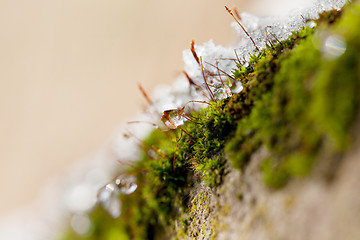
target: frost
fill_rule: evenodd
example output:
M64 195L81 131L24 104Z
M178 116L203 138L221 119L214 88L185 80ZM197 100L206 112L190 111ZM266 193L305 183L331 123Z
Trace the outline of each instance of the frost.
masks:
M137 159L139 152L138 144L136 139L125 137L123 129L125 129L139 139L143 139L154 127L145 122L159 124L164 111L171 109L179 110L190 101L210 101L209 94L205 84L201 66L195 59L191 51L188 49L183 51L184 70L193 83L185 75L179 76L172 86L160 86L156 88L151 98L153 103L144 112L132 118L137 121L143 121L144 124L123 125L120 131L114 133L114 137L110 151L106 150L92 157L93 161L88 161L84 164L80 164L71 171L77 176L71 176L67 179L69 183L65 191L62 186L62 193L55 193L62 203L52 202L51 207L46 208L47 214L54 210L54 220L63 214L64 210L77 213L72 220L72 226L76 232L82 234L87 232L91 224L86 217L86 212L93 207L96 201L96 193L99 189L98 202L114 217L119 216L121 204L118 194L129 194L136 190L137 186L133 178L118 178L101 188L113 173L114 169L120 167L116 160L121 159L125 161ZM227 47L216 45L211 40L201 45L195 44L195 51L203 60L204 74L216 99L223 99L240 92L242 88L240 83L232 81L229 76L238 63L247 67L250 54L254 54L255 46L235 21L232 26L238 34L238 41L235 46ZM260 49L265 47L267 40L284 40L294 31L298 30L305 25L313 27L314 22L309 20L317 18L319 13L328 10L341 8L347 1L343 0L316 0L311 8L294 10L288 16L280 17L265 17L261 18L245 13L241 14L241 23ZM16 239L50 239L52 228L48 227L50 221L46 218L39 221L27 221L33 218L34 212L23 214L2 224L7 227L9 231L0 230L0 239L7 239L15 233L22 236ZM323 54L328 54L329 58L340 56L346 47L346 43L340 36L330 36L323 42ZM195 110L208 105L193 102L188 104L189 108ZM175 126L180 126L185 120L181 118L171 118ZM62 209L55 211L55 204L62 205ZM17 231L18 225L22 226L22 231ZM49 229L45 234L43 229ZM28 235L38 236L33 238Z
M268 17L260 18L247 13L242 13L241 16L242 20L241 23L252 37L259 48L264 48L266 45L266 41L270 36L276 37L279 41L286 39L294 31L298 31L306 24L308 20L315 19L318 17L319 13L333 9L339 9L348 1L342 0L317 0L312 7L304 9L299 9L291 11L288 16L278 17ZM235 47L239 49L241 58L248 59L248 54L254 52L255 48L248 36L244 32L236 22L232 22L232 26L238 34L240 38L239 44Z
M250 55L254 53L256 48L250 39L235 21L232 26L238 34L239 40L235 46L229 47L224 47L220 45L215 45L212 40L207 42L202 45L195 45L195 50L198 56L202 56L205 76L216 99L223 99L242 90L241 84L229 80L229 76L237 64L247 66ZM316 0L311 7L291 11L287 16L277 17L257 17L247 13L241 13L241 23L253 39L257 47L261 49L266 47L266 41L281 41L289 37L294 31L298 31L304 26L314 27L312 19L316 19L321 12L333 9L339 9L348 1L344 0ZM205 83L202 71L201 66L194 57L190 49L183 51L184 70L194 84L192 87L186 76L180 76L172 86L162 86L155 90L153 95L154 103L150 108L152 112L156 112L161 113L166 110L171 109L179 109L190 100L207 101L211 100L210 94ZM205 105L194 104L190 107L195 110Z
M161 119L161 120L167 128L171 129L175 129L182 125L183 125L186 120L182 115L181 111L177 109L171 109L169 110L165 110Z
M236 66L235 62L236 58L234 51L234 48L228 47L224 47L220 45L216 46L211 39L202 46L195 46L196 53L203 58L204 66L208 71L207 76L219 76L216 68L209 64L216 66L218 61L218 67L225 72L230 73L232 69ZM183 50L183 60L185 64L184 71L194 80L197 85L203 85L203 77L201 71L201 67L196 62L190 50ZM225 77L223 73L222 75Z
M121 159L136 160L139 150L137 141L144 138L155 126L161 126L161 120L168 129L176 129L186 121L184 117L189 109L197 110L208 105L200 103L226 98L241 91L243 86L231 77L233 69L239 64L246 67L251 54L254 54L256 48L262 49L266 46L266 41L280 41L286 39L294 31L300 30L304 26L315 27L312 19L316 19L319 13L328 10L341 8L347 1L343 0L317 0L310 8L293 10L287 16L279 17L257 17L247 13L241 13L241 23L255 42L256 47L250 39L235 21L232 25L238 35L238 41L235 46L227 47L217 45L211 40L201 45L195 44L193 49L197 56L189 49L183 50L184 74L178 77L171 86L162 85L157 87L151 97L152 105L146 108L144 112L134 118L139 124L132 126L126 125L127 132L132 134L133 138L126 137L122 132L117 132L113 147L114 154ZM134 179L130 177L119 178L101 188L97 199L114 218L120 215L120 205L119 194L129 194L136 190L137 186ZM344 46L339 38L328 38L323 46L331 46L341 50Z

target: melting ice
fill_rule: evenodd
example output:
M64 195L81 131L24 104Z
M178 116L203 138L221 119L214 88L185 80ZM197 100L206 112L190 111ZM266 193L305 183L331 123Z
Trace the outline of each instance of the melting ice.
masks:
M98 193L98 201L107 212L114 218L120 217L121 212L121 205L120 194L125 194L127 195L133 193L137 188L136 180L135 176L129 175L120 175L113 181L107 184L100 189Z

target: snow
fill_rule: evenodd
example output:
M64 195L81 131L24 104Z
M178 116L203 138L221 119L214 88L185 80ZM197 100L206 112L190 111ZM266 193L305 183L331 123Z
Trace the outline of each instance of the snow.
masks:
M48 218L63 218L68 215L62 212L75 212L81 216L74 219L72 224L79 227L75 230L80 232L85 231L89 224L86 217L86 213L95 203L96 190L105 185L107 181L113 173L114 166L118 164L117 159L128 161L136 160L139 152L138 139L144 138L154 127L145 122L150 122L161 125L160 120L163 111L171 109L178 109L184 106L189 100L204 101L209 101L210 97L205 85L201 66L195 60L191 51L188 49L183 51L184 70L193 81L197 85L204 91L198 91L189 88L189 81L185 75L178 77L172 86L158 86L152 95L153 105L147 108L145 112L134 117L134 121L144 121L145 124L127 124L115 133L111 145L110 153L101 153L91 158L92 160L76 165L71 171L75 173L66 180L67 184L63 184L52 196L57 196L59 200L55 203L51 203L44 213L46 215L51 207L52 216L34 220L35 212L24 211L20 214L16 214L4 220L0 227L0 239L50 239L55 236L54 229L59 229L53 224L60 224L58 220L52 221ZM255 47L249 38L235 21L232 26L238 34L238 42L235 46L227 47L216 45L211 40L201 45L195 45L196 54L202 57L205 75L217 100L231 95L229 88L224 88L219 76L219 72L215 66L220 69L223 81L228 82L228 77L223 72L230 74L240 58L240 63L246 66L250 54L254 53ZM259 17L246 13L241 13L241 22L259 48L264 48L267 38L273 34L277 39L282 40L288 37L292 32L300 29L306 24L306 20L316 18L320 12L333 8L337 9L345 4L347 0L318 0L313 3L311 7L294 10L286 16L276 17ZM190 103L192 109L197 109L208 106L206 104ZM124 132L132 133L133 137L125 137ZM241 90L241 84L232 92L237 92ZM329 41L329 45L337 41ZM22 226L21 231L15 230ZM82 205L84 199L86 204Z
M299 8L289 12L286 16L270 17L259 17L246 13L241 13L241 23L255 42L257 47L261 49L266 47L266 40L284 40L293 32L299 30L304 26L310 24L307 20L316 19L321 12L333 9L339 9L348 1L344 0L324 0L310 1L308 0L300 4L298 1L289 1L293 4L286 3L290 6L296 6ZM237 33L239 38L238 42L235 46L227 47L216 45L211 40L201 45L195 45L195 50L198 56L202 57L205 70L205 75L207 79L215 87L210 87L213 92L217 92L220 89L224 89L219 77L219 73L215 65L220 69L223 81L227 82L228 77L223 72L230 74L239 62L246 67L250 54L254 53L256 48L250 39L235 21L231 25ZM156 89L153 95L154 103L151 107L153 111L160 113L166 110L171 109L180 108L190 100L209 101L210 97L205 85L201 67L195 59L190 49L183 51L184 70L194 82L203 89L203 92L189 90L189 84L186 76L180 76L172 86L162 86ZM216 94L216 99L226 98L228 94L223 91ZM197 104L192 104L192 109L197 109L206 106ZM237 86L237 92L241 90L241 86ZM306 8L301 8L298 6L311 6ZM204 97L204 92L208 95ZM285 1L276 1L279 3Z

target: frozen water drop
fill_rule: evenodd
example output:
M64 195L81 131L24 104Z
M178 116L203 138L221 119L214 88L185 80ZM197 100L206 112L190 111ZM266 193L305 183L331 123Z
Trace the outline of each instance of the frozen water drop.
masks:
M328 36L323 43L322 50L322 51L325 57L329 59L333 59L337 58L343 54L346 50L346 42L344 38L338 35L333 34L333 35Z
M137 188L137 184L135 183L130 183L126 188L125 186L122 190L122 193L126 194L130 194L134 192Z
M184 124L184 123L186 119L183 117L181 112L177 109L169 109L171 110L167 110L163 111L163 114L161 120L167 128L171 129L175 129Z
M214 90L214 94L217 100L218 99L223 99L227 98L231 96L231 91L229 87L227 86L223 86L219 87Z
M312 29L316 27L316 22L314 20L310 20L306 22L306 26L312 28Z
M115 183L109 183L100 189L98 195L98 200L102 205L105 210L114 218L116 218L120 216L121 210L121 202L119 198L119 196L120 192Z
M231 92L234 94L240 93L243 88L242 84L238 81L236 82L234 82L233 86L231 88Z
M107 201L107 199L109 199L114 193L116 186L115 184L111 183L110 183L106 185L99 190L98 195L98 200L101 202Z
M129 175L121 175L115 179L115 183L117 186L120 192L120 193L125 194L127 195L132 193L137 189L136 178L135 176Z
M116 218L120 216L121 212L121 204L120 200L118 196L112 195L107 201L103 202L103 208L114 218Z

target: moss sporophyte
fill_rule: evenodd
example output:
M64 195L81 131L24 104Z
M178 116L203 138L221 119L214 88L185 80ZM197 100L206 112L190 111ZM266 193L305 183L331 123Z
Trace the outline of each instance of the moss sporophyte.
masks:
M209 189L215 189L222 184L223 177L227 172L245 169L253 154L260 148L266 148L269 154L261 166L264 183L271 188L278 189L286 185L291 179L307 176L325 151L327 156L335 157L347 150L351 143L350 129L354 125L359 106L360 70L360 32L358 28L360 24L360 3L354 3L342 11L334 10L322 13L318 19L312 20L304 18L303 25L300 30L293 32L287 39L281 39L270 26L263 29L265 47L261 48L228 7L229 12L246 33L255 49L247 60L240 60L236 50L232 60L236 66L230 73L215 64L208 64L211 68L216 69L215 73L205 68L203 57L197 52L193 40L190 45L190 51L200 74L190 74L184 71L190 90L204 99L188 100L178 108L170 108L163 110L158 119L165 127L149 122L156 127L145 140L140 140L142 152L139 160L134 166L127 169L125 175L136 178L137 190L130 195L122 194L116 196L122 204L120 217L113 219L106 216L100 208L96 207L90 215L93 220L93 236L89 237L76 236L70 233L68 239L114 239L103 237L112 229L117 229L116 234L124 236L124 239L152 239L156 237L165 238L169 233L169 223L182 216L183 234L189 237L196 237L199 232L191 230L193 213L190 208L203 199L196 191L198 185L204 185ZM140 89L150 105L154 103L140 85ZM232 87L241 85L241 92L231 91ZM193 76L202 77L202 82L197 81ZM196 111L199 105L207 106ZM227 61L222 58L216 61ZM311 20L315 24L308 24Z

